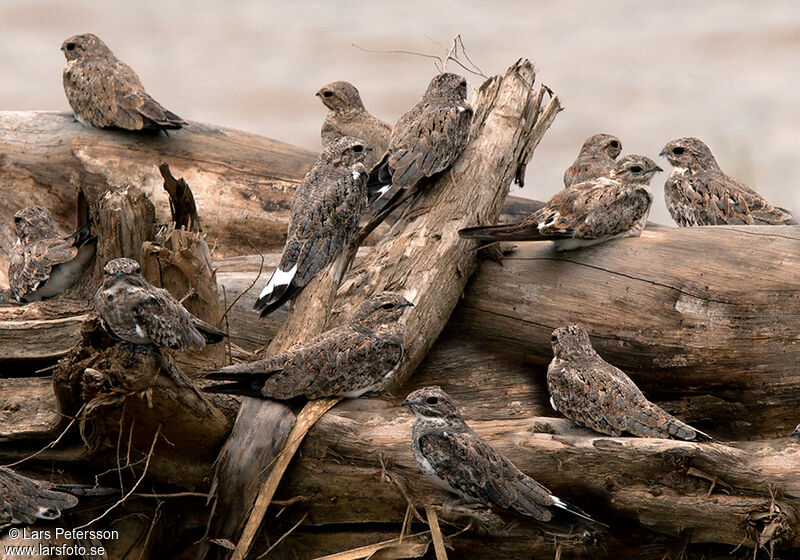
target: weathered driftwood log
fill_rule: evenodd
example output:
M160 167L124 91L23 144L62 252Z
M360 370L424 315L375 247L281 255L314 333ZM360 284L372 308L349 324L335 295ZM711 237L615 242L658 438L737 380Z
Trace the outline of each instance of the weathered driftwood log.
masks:
M505 76L489 79L476 90L472 104L476 112L471 128L469 145L454 165L409 206L339 290L336 300L339 310L331 316L331 307L343 271L351 255L345 255L303 291L290 311L287 321L270 345L270 353L282 350L344 320L356 305L371 294L387 290L402 293L416 305L406 316L406 352L399 374L399 383L408 377L434 342L455 306L468 278L477 267L477 258L470 244L457 236L457 229L482 221L494 221L499 217L508 189L519 167L525 164L560 109L557 97L546 102L546 88L533 89L534 75L532 64L521 61L509 68ZM218 475L220 499L216 515L225 521L212 524L211 536L237 540L238 526L232 525L232 520L243 519L250 509L275 457L276 432L286 432L288 411L283 405L245 398L230 438L220 456ZM240 559L249 548L249 544L239 547L232 557ZM252 537L252 521L244 532L244 543Z

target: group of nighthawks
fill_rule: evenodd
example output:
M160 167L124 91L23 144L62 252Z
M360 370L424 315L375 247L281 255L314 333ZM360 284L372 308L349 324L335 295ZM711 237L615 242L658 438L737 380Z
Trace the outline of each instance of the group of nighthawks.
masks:
M422 98L392 126L367 113L356 88L347 82L332 82L316 92L329 111L321 129L324 149L295 192L286 241L279 264L259 296L255 307L264 315L286 303L338 257L358 232L360 223L378 198L386 202L377 213L388 214L450 167L467 146L473 111L467 102L467 81L454 73L442 73L433 78ZM232 365L207 374L210 379L229 381L207 390L276 399L315 398L331 396L354 398L380 389L400 367L404 350L403 313L413 304L398 294L382 293L366 299L348 323L321 334L287 352L254 362ZM661 168L644 155L621 156L622 142L610 134L596 134L585 141L575 162L564 172L564 188L521 223L466 228L459 235L486 243L510 240L553 241L556 250L572 250L619 238L639 236L645 226L653 198L648 183ZM438 386L414 390L403 403L415 414L411 449L420 469L437 485L471 502L502 507L542 521L551 520L553 506L589 520L589 515L562 501L526 474L467 426L450 397ZM603 360L593 349L588 333L576 324L556 329L551 336L554 356L546 375L553 408L575 423L604 434L709 441L708 437L649 401L624 372ZM67 61L63 71L64 90L77 120L90 126L136 131L178 129L187 123L147 95L135 71L119 60L96 35L84 34L69 38L61 45ZM146 282L136 261L120 257L105 264L103 281L94 298L94 306L110 334L133 346L182 350L220 341L225 334L190 314L171 294ZM664 187L668 210L680 227L728 224L796 224L789 212L771 205L751 188L722 171L708 147L697 138L686 137L668 142L661 153L674 168ZM63 239L46 209L33 206L20 210L14 217L18 242L10 259L9 276L12 297L23 303L56 296L76 282L94 256L97 238L91 234L90 225ZM36 518L52 518L77 502L68 491L0 469L0 524L32 522Z

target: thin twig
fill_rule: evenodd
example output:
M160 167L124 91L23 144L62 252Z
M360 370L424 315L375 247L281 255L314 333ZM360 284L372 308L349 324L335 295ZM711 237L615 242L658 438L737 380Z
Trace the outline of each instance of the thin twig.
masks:
M76 414L76 416L72 418L66 427L58 437L53 441L49 443L44 447L30 455L12 463L3 466L7 468L13 467L33 458L56 445L63 438L80 415L86 405L84 403Z
M257 560L265 557L279 544L301 524L302 524L309 514L309 511L306 511L299 521L286 532L261 555L257 557Z

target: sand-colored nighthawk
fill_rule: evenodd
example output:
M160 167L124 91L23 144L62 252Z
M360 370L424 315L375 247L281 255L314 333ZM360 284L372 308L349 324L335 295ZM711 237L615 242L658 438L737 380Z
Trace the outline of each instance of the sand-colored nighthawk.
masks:
M224 333L193 315L166 290L153 286L141 274L139 265L134 259L118 258L105 263L103 280L94 297L94 306L105 326L112 335L128 343L136 345L151 345L159 348L164 347L176 350L201 349L208 343L218 343L224 338Z
M648 400L628 376L619 369L603 360L592 347L588 334L578 324L558 328L553 333L551 339L554 355L547 372L547 383L553 408L577 424L607 435L617 436L626 433L641 437L668 438L690 441L710 441L711 437L681 421Z
M389 138L392 128L389 124L373 116L365 108L358 91L351 83L344 81L336 81L322 87L316 94L329 110L321 129L321 137L323 146L342 136L349 136L363 140L372 150L366 155L364 163L368 170L372 169L386 151L389 143Z
M140 130L179 129L186 123L180 117L164 108L146 92L138 76L131 67L117 59L111 50L95 35L88 33L73 36L64 41L61 47L67 61L62 73L63 84L66 96L77 120L99 128L115 128L136 131Z
M362 140L346 136L338 138L326 146L311 169L298 187L293 200L287 238L280 261L267 284L261 292L255 306L263 316L275 310L305 287L312 278L340 255L358 231L360 219L367 205L367 170L364 164L365 155L370 151Z
M592 180L563 189L556 194L541 208L519 223L467 228L458 231L461 236L488 242L501 241L552 240L557 251L571 250L615 239L639 236L645 226L652 202L652 193L648 185L655 173L662 170L651 159L640 155L628 155L617 161L608 176Z
M9 282L12 295L17 301L31 302L53 297L68 289L77 281L88 267L95 254L97 238L90 233L91 224L88 223L66 239L61 237L48 210L38 206L29 206L15 213L14 225L18 240L11 253L9 265Z
M621 141L613 135L603 133L599 133L591 136L585 141L577 157L570 167L565 172L563 178L565 187L570 187L577 184L608 175L622 149Z
M773 206L747 185L723 172L708 146L697 138L685 137L670 141L660 152L675 168L664 185L665 200L670 214L679 226L728 225L744 224L765 225L788 225L798 223L786 209Z
M525 474L501 453L486 442L464 422L450 397L438 386L421 388L408 395L402 405L410 408L416 418L412 431L412 448L415 459L420 469L434 484L470 502L476 502L486 505L496 505L542 521L549 521L552 517L551 507L559 508L590 521L597 522L580 510L564 502L555 496L546 488Z
M356 398L366 393L381 388L396 372L401 362L404 348L404 330L400 320L406 307L412 305L403 296L390 293L383 293L371 297L362 304L348 323L323 333L285 353L259 361L228 366L207 375L209 379L235 381L205 389L210 391L286 400L301 396L311 399L333 396Z
M370 175L370 201L384 194L388 205L402 196L409 196L428 179L448 169L461 154L467 145L473 110L466 101L467 89L467 79L452 73L443 73L434 77L419 102L401 117L392 129L388 149Z
M119 491L112 489L73 484L60 484L32 479L17 473L5 467L0 467L0 529L17 524L31 525L38 520L53 520L59 518L63 510L67 510L75 507L79 501L76 496L98 496L111 494Z

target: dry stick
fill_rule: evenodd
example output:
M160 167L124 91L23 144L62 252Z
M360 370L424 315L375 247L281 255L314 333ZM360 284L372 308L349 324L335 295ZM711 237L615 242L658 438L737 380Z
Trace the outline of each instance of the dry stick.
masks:
M359 560L370 558L383 549L392 548L408 554L417 554L416 557L422 556L425 552L430 541L426 538L429 533L429 531L408 536L405 548L401 549L402 544L399 538L396 538L370 545L360 547L322 557L318 557L314 560ZM421 553L413 553L414 547L424 547ZM392 556L399 559L401 556ZM401 557L412 557L410 556L403 556Z
M437 514L433 505L426 505L426 514L431 533L437 560L447 560L447 555L443 538L440 527L439 526Z
M82 412L85 406L84 403L62 432L56 439L34 453L15 462L2 466L6 468L12 467L20 464L37 456L47 450L53 447L63 438Z
M265 557L279 544L301 524L306 519L309 514L309 511L306 511L299 521L286 532L261 555L257 557L257 560Z
M309 430L323 415L340 401L342 397L334 397L310 401L299 413L295 424L290 432L285 445L275 460L274 465L259 493L242 534L232 556L232 560L243 560L248 553L263 518L280 481L292 458Z

